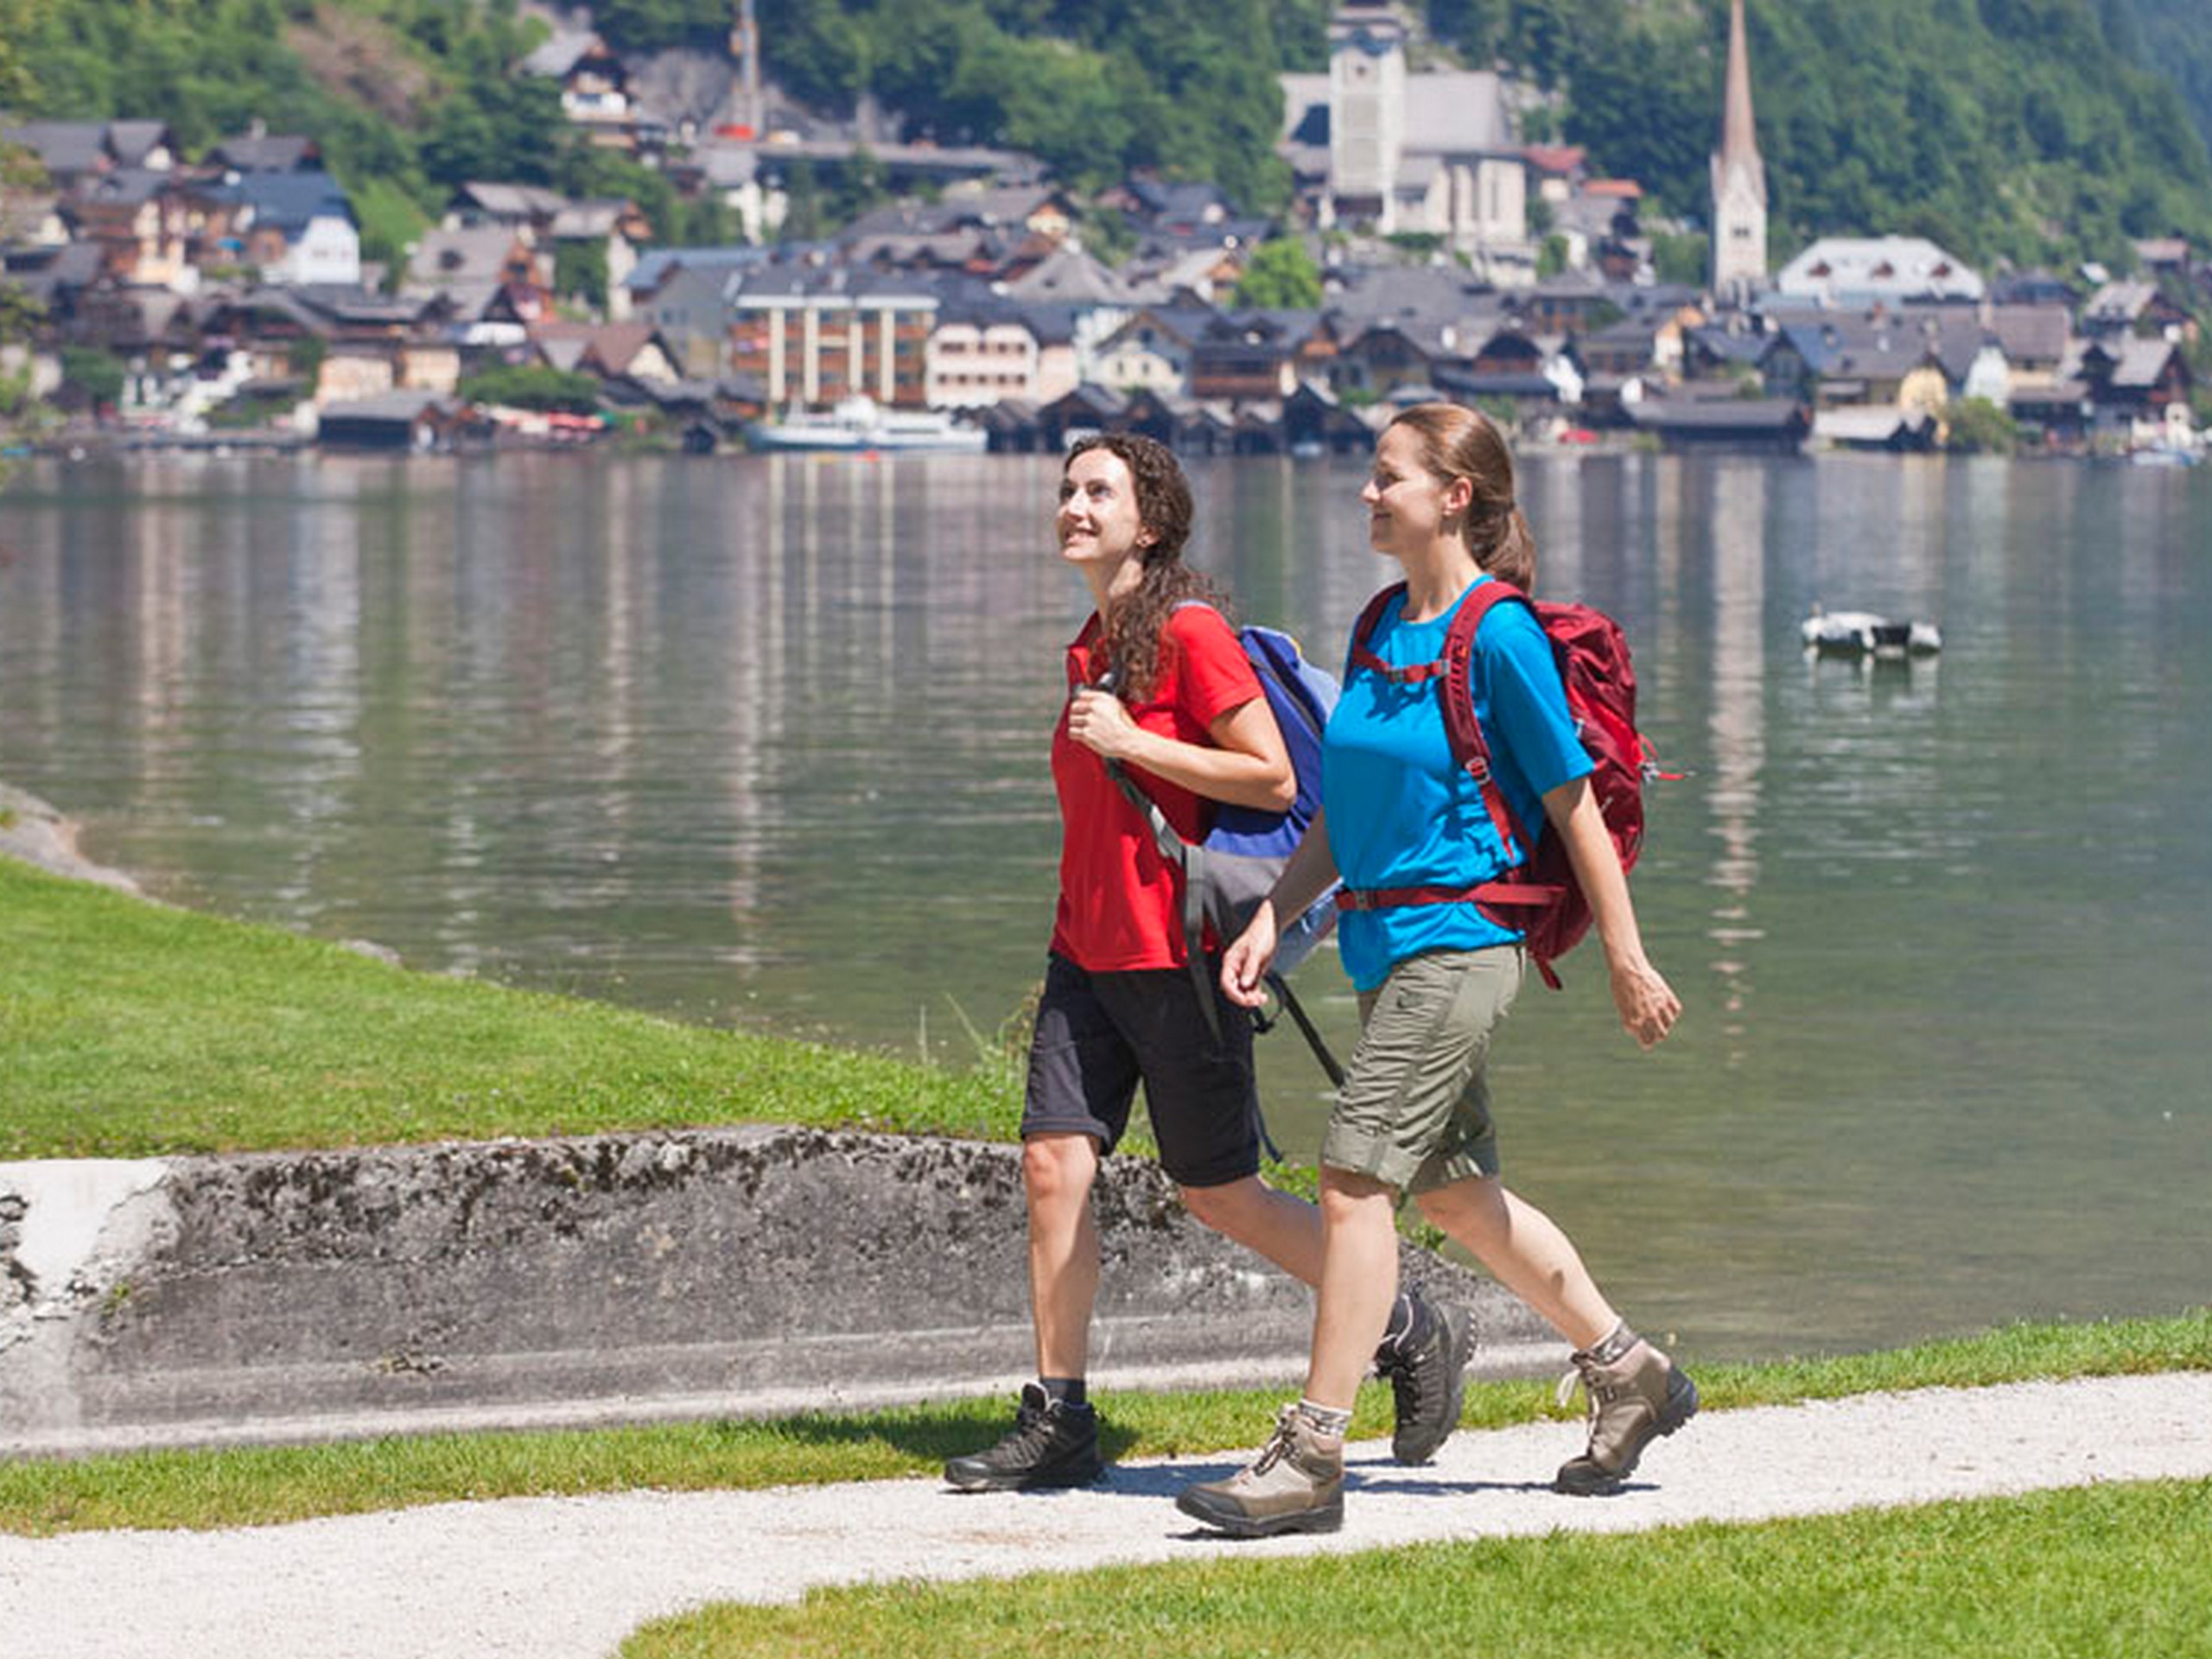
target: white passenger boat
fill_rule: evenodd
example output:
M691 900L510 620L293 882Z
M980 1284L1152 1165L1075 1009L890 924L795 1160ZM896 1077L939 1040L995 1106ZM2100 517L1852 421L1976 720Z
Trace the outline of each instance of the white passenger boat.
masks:
M937 451L981 454L988 446L988 434L981 428L961 424L946 410L887 408L865 397L843 399L827 413L792 410L780 421L755 423L747 429L751 446L758 449L833 451Z

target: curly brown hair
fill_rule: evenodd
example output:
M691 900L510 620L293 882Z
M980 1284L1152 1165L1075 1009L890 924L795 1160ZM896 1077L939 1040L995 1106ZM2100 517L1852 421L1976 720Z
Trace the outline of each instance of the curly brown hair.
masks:
M1505 441L1485 415L1457 404L1431 402L1407 408L1389 423L1389 427L1406 426L1418 435L1422 465L1432 476L1445 483L1463 476L1470 480L1474 492L1463 529L1463 537L1479 569L1532 594L1536 568L1536 543L1516 503L1513 461Z
M1191 531L1194 510L1188 480L1168 447L1141 434L1116 432L1086 435L1070 447L1063 467L1087 452L1102 449L1122 461L1132 477L1140 521L1154 537L1141 553L1141 578L1137 588L1102 618L1102 658L1115 669L1115 689L1126 702L1148 696L1160 674L1167 620L1176 607L1193 600L1210 604L1232 620L1227 594L1211 580L1183 563L1182 553Z

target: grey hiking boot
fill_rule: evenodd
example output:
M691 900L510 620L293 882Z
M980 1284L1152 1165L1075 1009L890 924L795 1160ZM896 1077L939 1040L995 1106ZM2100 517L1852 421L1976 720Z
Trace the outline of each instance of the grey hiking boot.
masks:
M1674 1433L1695 1414L1700 1402L1694 1382L1662 1354L1624 1327L1594 1351L1578 1351L1571 1356L1574 1370L1560 1381L1560 1402L1565 1405L1578 1382L1587 1393L1589 1440L1586 1452L1562 1465L1555 1476L1554 1489L1571 1495L1586 1496L1613 1492L1634 1469L1650 1440Z
M1096 1479L1104 1468L1097 1446L1097 1416L1090 1405L1073 1406L1050 1397L1040 1385L1024 1384L1014 1429L988 1451L950 1460L944 1470L948 1484L963 1491L1026 1490L1084 1485Z
M1191 1485L1177 1496L1179 1511L1235 1537L1262 1537L1292 1532L1332 1532L1342 1527L1343 1440L1341 1435L1323 1435L1293 1403L1280 1411L1275 1433L1251 1465L1225 1481Z
M1471 1320L1462 1309L1429 1303L1427 1338L1408 1352L1378 1353L1377 1370L1391 1382L1396 1414L1391 1452L1399 1463L1410 1465L1427 1462L1459 1427L1465 1386L1465 1371L1472 1350Z

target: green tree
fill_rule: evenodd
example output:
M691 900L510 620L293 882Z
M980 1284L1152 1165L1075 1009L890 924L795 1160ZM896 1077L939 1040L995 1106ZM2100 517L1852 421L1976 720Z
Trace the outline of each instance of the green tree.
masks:
M460 396L469 402L537 410L592 413L598 408L600 383L588 373L559 370L545 365L499 365L463 378L456 388Z
M2011 414L1995 403L1983 398L1968 398L1949 404L1943 416L1947 430L1946 448L1954 453L2011 454L2018 449L2020 441L2019 427Z
M0 108L13 107L29 95L35 83L24 48L48 7L49 0L0 0Z
M96 347L67 345L60 353L63 385L74 391L96 410L111 410L120 402L126 378L125 364L111 353Z
M1234 292L1234 302L1240 308L1267 309L1313 309L1322 303L1323 289L1320 271L1300 238L1286 237L1268 239L1255 246Z
M1710 238L1702 232L1656 234L1652 237L1652 260L1656 281L1669 284L1703 289L1710 274Z
M609 296L609 275L607 243L603 240L564 240L556 245L554 284L556 297L582 302L595 315L606 315Z

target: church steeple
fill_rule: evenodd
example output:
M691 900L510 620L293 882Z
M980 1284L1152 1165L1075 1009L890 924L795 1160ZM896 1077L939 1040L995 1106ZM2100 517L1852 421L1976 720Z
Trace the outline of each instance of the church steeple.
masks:
M1767 194L1764 165L1757 147L1743 0L1732 0L1724 111L1719 145L1711 156L1713 284L1716 298L1764 284L1767 276L1766 243Z

